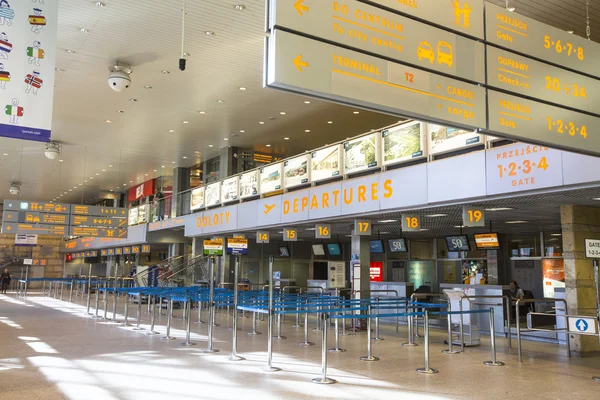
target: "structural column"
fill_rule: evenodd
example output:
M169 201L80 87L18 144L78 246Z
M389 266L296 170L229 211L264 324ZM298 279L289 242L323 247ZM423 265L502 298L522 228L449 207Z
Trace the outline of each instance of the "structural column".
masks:
M350 268L351 286L353 290L360 290L360 294L354 297L358 298L369 298L371 294L367 291L370 290L370 236L360 236L353 233L351 240L351 257ZM360 263L360 268L356 267L357 263Z
M561 217L565 271L566 297L569 315L583 315L596 316L596 297L593 266L592 260L585 257L585 239L600 239L600 208L576 206L561 206ZM588 355L595 352L600 352L600 345L597 337L574 335L569 335L572 351L579 355Z
M189 213L190 209L190 193L180 194L179 193L186 191L190 189L190 168L177 167L173 169L173 197L171 207L171 217L184 215Z

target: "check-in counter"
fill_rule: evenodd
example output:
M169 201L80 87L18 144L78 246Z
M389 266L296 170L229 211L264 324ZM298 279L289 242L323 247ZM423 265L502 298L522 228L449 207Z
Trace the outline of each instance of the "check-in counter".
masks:
M502 297L505 290L510 290L510 286L494 285L476 285L452 284L440 283L440 292L446 289L453 290L461 290L468 296L494 296L494 298L476 298L470 299L471 310L478 310L494 308L494 321L496 334L500 334L504 335L505 329L505 308ZM471 315L471 321L479 326L481 332L490 333L490 326L489 313L478 313Z
M414 291L414 284L411 282L370 282L371 296L372 298L379 297L394 297L397 295L393 291L397 291L398 298L409 298ZM391 291L389 292L383 292L385 291Z

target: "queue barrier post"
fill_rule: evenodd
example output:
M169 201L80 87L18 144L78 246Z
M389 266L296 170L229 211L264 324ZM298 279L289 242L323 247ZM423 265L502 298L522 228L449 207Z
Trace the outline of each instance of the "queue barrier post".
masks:
M71 284L69 298L69 302L72 302L73 293L74 281L75 280L71 280Z
M424 347L425 367L417 369L417 373L428 374L435 374L439 372L438 370L430 367L429 356L429 311L426 309L424 309L425 314L424 329L424 334L425 342Z
M496 360L495 334L494 312L494 308L490 306L490 314L489 319L490 317L491 347L491 353L492 357L491 361L486 361L485 360L484 365L489 366L504 366L505 364Z
M64 282L65 281L61 282L60 298L60 301L64 300L63 299L64 286Z
M408 341L407 343L403 343L402 346L409 347L414 347L418 346L418 344L414 342L414 338L413 329L414 329L413 318L412 313L409 313L408 320Z
M171 325L172 315L173 305L173 301L172 299L168 299L168 303L167 304L168 308L167 313L167 318L166 335L163 337L161 337L161 340L174 340L175 338L171 336L170 337Z
M233 361L240 361L245 359L237 355L237 340L238 318L238 294L238 277L240 256L236 256L235 260L234 271L234 285L233 308L232 347L232 353L228 360Z
M155 326L156 312L156 295L152 295L150 296L149 297L149 301L151 304L151 316L150 314L151 320L150 331L146 334L150 335L155 334L159 334L161 333L154 331Z
M266 372L276 372L281 370L280 368L274 367L272 365L273 328L273 271L274 257L269 255L269 280L268 303L268 338L267 342L268 344L267 365L265 369Z
M129 294L127 291L125 294L125 299L124 318L123 323L120 325L126 327L131 325L128 322L129 302Z
M306 302L305 318L304 327L304 342L299 342L298 345L302 347L305 347L312 346L316 343L308 341L308 309L309 301L307 297Z
M91 280L92 264L90 264L89 267L88 277L87 290L87 299L86 303L87 307L87 312L86 310L87 315L92 315L92 313L90 313L91 297Z
M145 329L141 327L141 317L142 297L142 293L140 290L138 293L138 302L137 313L136 317L137 320L136 327L132 329L134 330L143 330Z
M386 339L380 338L380 332L379 313L379 307L377 309L377 315L375 318L375 336L372 340L378 341L382 341ZM379 306L379 305L380 300L378 296L376 299L376 305Z
M99 309L99 296L100 296L99 292L100 292L98 283L97 285L96 283L96 289L95 308L95 314L94 318L100 318L99 313L98 315Z
M367 314L368 312L367 325L367 356L361 357L360 360L363 361L378 361L379 359L378 357L372 356L372 346L371 341L372 343L371 334L371 305L368 305Z
M214 256L209 259L209 314L208 333L208 337L207 348L201 350L202 353L214 353L220 351L212 348L213 336L213 327L220 326L215 323L216 311L216 304L214 300L215 262L215 258ZM188 313L188 318L191 319L191 301L189 302L188 307L190 310ZM188 327L190 324L189 319L188 321Z
M338 382L333 379L327 377L327 332L328 330L326 326L328 318L328 314L324 313L322 315L323 320L322 323L323 327L322 338L322 356L321 377L316 378L312 379L312 382L318 384L333 384Z
M104 283L103 303L104 308L103 309L103 318L101 319L107 320L108 300L108 282L106 279Z
M118 322L116 317L117 313L117 307L118 295L117 288L118 282L116 277L118 276L119 265L117 262L115 265L115 277L113 287L114 292L113 295L113 313L112 320L115 324L116 323Z
M196 345L196 343L195 342L191 342L190 338L191 336L191 312L192 314L191 307L191 299L187 299L189 300L185 301L190 303L190 305L187 309L187 316L186 331L186 335L185 342L181 343L180 346L184 346L187 347Z
M457 354L461 352L453 350L452 338L451 323L452 325L451 312L451 306L449 301L448 305L447 310L447 314L448 336L448 346L449 346L447 350L443 350L442 353L450 355L451 354Z
M328 350L331 352L345 352L346 350L342 348L340 348L339 341L340 332L339 329L339 318L335 318L335 328L334 326L335 332L335 348L332 348ZM336 289L336 291L338 290L340 289ZM339 307L339 302L338 305Z

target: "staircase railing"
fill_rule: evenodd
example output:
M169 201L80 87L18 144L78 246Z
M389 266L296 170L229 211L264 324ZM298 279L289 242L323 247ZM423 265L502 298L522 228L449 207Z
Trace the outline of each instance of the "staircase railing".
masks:
M151 271L150 267L143 271L137 273L132 276L134 280L134 284L138 286L148 286L148 276ZM168 269L172 268L176 265L181 262L183 265L183 260L184 256L176 256L174 257L168 258L164 260L160 263L155 265L159 268Z
M158 276L159 284L162 286L173 286L175 278L186 280L189 279L192 283L196 283L197 269L199 268L203 276L204 277L208 277L208 269L207 265L208 257L201 255L187 261L180 266L177 271L171 270L167 270Z

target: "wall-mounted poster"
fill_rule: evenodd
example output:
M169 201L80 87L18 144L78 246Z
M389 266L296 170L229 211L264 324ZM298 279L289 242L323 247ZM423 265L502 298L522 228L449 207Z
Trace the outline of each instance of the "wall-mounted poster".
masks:
M401 125L382 131L381 135L382 139L383 165L388 165L404 161L422 157L426 154L424 153L426 133L425 131L425 124L416 121Z
M239 188L240 198L242 199L259 195L258 189L259 175L259 170L254 170L249 172L245 173L240 176Z
M565 274L564 259L560 258L554 259L542 259L543 290L544 298L555 298L555 288L565 288Z
M260 190L261 194L265 194L274 192L282 189L282 169L283 163L276 163L260 168Z
M191 196L191 200L190 207L192 211L195 211L204 208L205 200L205 187L200 187L193 190L192 189Z
M344 143L344 173L347 174L355 173L379 166L378 141L379 133L373 133L368 135L348 141Z
M429 154L432 155L456 150L476 145L483 144L484 136L473 131L436 125L432 124L428 124L429 148Z
M306 154L304 155L287 160L284 163L284 186L286 189L298 186L309 183L309 169L308 167L310 155Z
M134 208L130 208L128 212L128 225L130 226L137 225L138 223L138 211L139 211L137 207L132 207Z
M221 203L227 203L233 201L238 200L239 192L239 183L240 179L239 176L235 176L222 181L221 194Z
M323 148L312 152L311 163L311 178L312 182L316 182L333 178L340 176L341 172L342 150L341 144Z
M206 185L205 200L205 207L211 207L220 204L221 190L221 181Z

